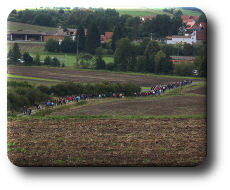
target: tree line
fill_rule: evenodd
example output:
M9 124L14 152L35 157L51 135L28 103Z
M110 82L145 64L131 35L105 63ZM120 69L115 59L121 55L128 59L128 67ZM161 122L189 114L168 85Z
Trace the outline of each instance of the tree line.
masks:
M180 17L182 13L180 9L173 9L172 13L175 16L171 18L171 17L165 14L157 16L151 20L148 19L144 22L142 22L141 18L137 16L136 17L126 14L119 16L119 12L114 9L105 9L101 8L93 9L79 9L69 9L64 11L63 9L57 10L58 9L39 10L27 9L18 11L13 10L8 17L8 21L20 22L30 24L37 25L54 27L61 26L64 28L74 28L78 29L81 24L84 28L88 29L93 21L99 31L99 35L103 35L107 32L113 32L115 27L117 23L120 23L124 31L125 36L129 36L129 38L144 37L149 37L152 32L152 36L157 38L162 37L169 35L176 35L179 27L183 25ZM169 12L172 10L170 8Z

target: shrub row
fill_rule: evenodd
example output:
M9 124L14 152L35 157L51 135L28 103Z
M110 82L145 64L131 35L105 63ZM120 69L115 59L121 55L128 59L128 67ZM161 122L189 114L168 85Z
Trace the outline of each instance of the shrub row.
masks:
M133 91L134 92L139 92L140 90L140 86L132 83L115 83L111 84L110 85L108 81L102 81L98 83L94 83L92 84L89 82L85 84L83 84L79 82L72 82L68 81L70 82L66 82L55 84L50 87L43 85L39 85L37 88L41 91L48 94L54 93L55 96L77 95L84 94L92 94L96 93L98 94L102 93L107 95L105 96L110 96L110 92L115 93L123 93L127 96L131 96Z
M34 104L34 102L41 102L53 98L50 96L52 92L55 96L64 97L68 95L92 94L96 93L99 94L104 94L108 97L110 96L110 92L115 93L123 93L127 96L132 96L132 92L140 92L141 88L137 85L132 83L115 83L111 84L107 81L102 81L98 83L92 83L94 84L88 83L84 84L79 82L73 82L67 81L69 82L58 83L54 85L49 86L43 85L39 85L35 87L27 82L25 81L21 82L11 81L7 81L7 110L9 111L13 109L16 111L19 111L21 107L25 106L28 107Z

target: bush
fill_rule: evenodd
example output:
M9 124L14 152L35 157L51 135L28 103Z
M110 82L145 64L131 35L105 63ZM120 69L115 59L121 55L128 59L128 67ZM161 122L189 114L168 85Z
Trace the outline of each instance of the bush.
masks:
M109 82L107 81L100 81L102 82L91 84L89 81L88 83L84 85L81 83L76 83L72 82L68 81L70 82L59 83L51 86L50 88L50 92L54 93L56 96L60 96L75 95L86 94L103 93L107 95L105 96L109 96L110 92L119 93L125 93L125 95L130 96L131 96L133 92L140 92L141 89L140 89L139 85L138 85L131 83L119 83L109 84Z
M7 87L16 87L14 88L19 87L31 88L34 86L30 84L26 81L18 82L13 80L11 81L7 81Z
M49 38L45 45L45 51L52 52L54 53L57 49L59 45L58 43L59 42L51 38Z
M7 90L7 110L9 111L13 109L17 111L20 111L20 108L25 106L28 107L32 105L33 105L34 102L39 102L44 101L51 98L50 97L50 96L36 88L32 87L28 88L27 87L23 87L17 86L19 87L8 87Z
M39 91L40 91L47 94L51 94L50 89L48 86L44 85L38 85L37 87Z
M15 92L13 88L9 87L7 89L7 110L10 111L14 109L16 111L20 111L20 108L24 106L29 106L29 104L28 99L24 96L22 96L16 92Z
M192 71L194 70L195 66L195 64L190 62L184 63L186 62L182 61L181 62L175 65L173 71L173 72L175 75L184 76L192 76Z

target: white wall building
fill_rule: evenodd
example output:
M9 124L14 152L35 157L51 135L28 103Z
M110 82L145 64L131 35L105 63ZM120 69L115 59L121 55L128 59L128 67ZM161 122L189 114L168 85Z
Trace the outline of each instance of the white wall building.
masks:
M180 36L182 35L172 35L172 39L171 40L167 40L167 44L177 44L179 42L185 42L191 44L196 43L197 41L196 36L196 32L195 29L191 35Z

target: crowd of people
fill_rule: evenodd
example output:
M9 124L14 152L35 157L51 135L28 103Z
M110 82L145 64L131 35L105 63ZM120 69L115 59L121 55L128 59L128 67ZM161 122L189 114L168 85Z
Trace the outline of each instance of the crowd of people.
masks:
M145 92L133 92L132 95L134 97L145 97L151 95L155 95L164 94L165 90L169 90L175 88L187 85L192 84L192 80L190 79L191 80L187 80L171 83L173 84L160 85L152 86L149 91Z
M98 99L102 99L106 98L106 94L99 94L96 93L92 94L87 94L89 95L84 94L78 95L74 95L70 96L68 95L65 97L56 99L48 100L44 103L45 108L52 108L55 106L59 106L63 104L67 104L70 102L78 102L82 100ZM134 97L146 97L151 95L155 95L164 94L165 90L169 90L175 88L183 86L190 84L192 84L192 80L190 79L191 80L187 80L171 83L173 84L160 85L152 86L149 91L145 92L133 92L132 95ZM21 107L21 114L30 115L32 110L30 109L32 108L26 108L25 105L22 109ZM114 93L110 92L110 97L119 98L124 98L125 94L123 93ZM39 111L40 109L41 111L41 106L40 104L35 102L34 105L34 109ZM54 95L52 92L52 96Z

